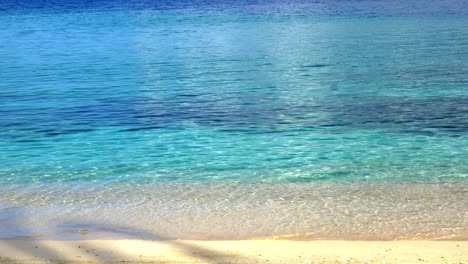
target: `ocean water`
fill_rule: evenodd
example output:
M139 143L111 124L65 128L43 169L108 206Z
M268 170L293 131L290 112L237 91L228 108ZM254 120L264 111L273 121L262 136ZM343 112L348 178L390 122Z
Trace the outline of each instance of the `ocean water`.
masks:
M222 239L277 236L296 234L301 238L390 239L401 238L468 239L468 1L273 1L50 1L0 1L0 238L98 238L117 237Z

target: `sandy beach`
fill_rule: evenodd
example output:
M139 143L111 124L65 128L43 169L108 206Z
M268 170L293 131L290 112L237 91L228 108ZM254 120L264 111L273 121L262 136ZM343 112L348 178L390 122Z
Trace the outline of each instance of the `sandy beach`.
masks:
M302 241L288 240L262 239L255 240L209 241L181 240L152 241L138 240L76 240L62 241L56 240L38 241L16 240L0 240L0 263L146 263L468 263L468 241L424 241L420 240L384 241L349 241L327 240Z
M468 264L468 0L166 0L0 0L0 264L209 263L317 264L322 263L421 263Z

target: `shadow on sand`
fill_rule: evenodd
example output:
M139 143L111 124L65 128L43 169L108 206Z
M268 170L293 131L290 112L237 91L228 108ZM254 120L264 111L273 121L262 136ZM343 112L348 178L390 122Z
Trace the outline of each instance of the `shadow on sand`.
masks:
M156 235L143 229L130 229L126 228L124 242L111 239L98 241L87 237L84 230L77 230L83 233L83 238L75 240L48 240L47 236L26 236L13 239L0 239L0 264L13 263L13 264L26 263L40 264L45 263L126 263L260 263L259 259L233 253L220 252L212 248L206 248L194 243L187 241L168 239ZM6 218L0 219L0 223L4 228L8 225L17 230L23 230L22 233L38 234L31 231L21 213L17 213ZM121 230L123 228L105 224L107 230ZM87 222L86 225L93 226L102 226L106 223L91 223ZM0 216L5 214L0 209Z

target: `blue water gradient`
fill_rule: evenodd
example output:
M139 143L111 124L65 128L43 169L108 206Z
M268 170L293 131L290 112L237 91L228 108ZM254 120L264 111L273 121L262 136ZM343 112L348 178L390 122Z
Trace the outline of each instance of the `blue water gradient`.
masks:
M319 180L413 181L420 182L466 180L468 175L468 1L138 1L0 1L0 183L63 182L207 182L211 181L304 182Z

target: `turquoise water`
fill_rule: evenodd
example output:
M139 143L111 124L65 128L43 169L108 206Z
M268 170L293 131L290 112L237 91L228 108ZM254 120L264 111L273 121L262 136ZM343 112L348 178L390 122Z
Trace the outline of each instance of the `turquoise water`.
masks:
M186 203L183 219L194 219L194 212L217 220L196 224L212 230L221 223L238 223L239 215L228 218L215 218L219 208L247 207L267 196L249 184L272 184L280 189L311 191L315 188L353 199L355 192L332 184L376 184L384 194L385 184L408 184L407 200L428 183L433 193L442 192L440 196L422 192L427 206L418 217L445 206L447 214L454 214L451 226L466 236L466 195L468 170L468 25L467 4L462 1L449 3L435 1L407 3L395 1L306 2L214 3L182 2L175 4L155 2L65 3L15 3L0 0L0 184L0 209L4 209L4 224L21 214L31 214L32 222L69 222L88 209L93 220L106 207L109 211L103 221L113 221L112 216L120 211L128 214L140 204L104 200L112 190L120 190L125 200L139 201L148 195L167 205L159 208L139 205L152 233L157 233L153 223L175 209L170 206L183 191L157 196L164 188L197 189L191 194L218 197L212 191L217 188L230 192L245 188L244 196L256 193L239 204L239 197L200 213L200 202ZM228 237L306 232L320 228L308 222L279 229L234 228ZM263 227L278 211L295 218L298 214L285 205L269 209L262 218L253 220ZM375 218L376 203L362 209L369 215L368 222L397 219L404 210ZM445 219L437 217L420 232L450 235L441 231ZM192 227L177 225L181 237L199 238ZM385 238L408 234L408 223L404 222ZM0 236L12 236L41 233L13 231L5 224ZM29 202L43 199L57 203L38 203L41 208L26 213ZM357 232L356 237L377 238L380 230L377 226L374 231ZM455 184L456 194L441 191L438 184ZM440 202L443 196L458 198L461 204ZM336 234L326 227L322 233L346 238L349 234ZM55 220L49 217L68 210L71 214ZM307 214L324 205L308 204ZM88 203L87 197L94 195L102 202ZM334 210L341 213L341 204L336 200ZM76 187L86 194L77 199ZM342 222L330 224L335 227L350 220L344 217ZM65 209L61 199L72 201ZM408 214L420 208L408 206ZM221 231L210 237L222 238ZM276 228L286 220L277 219ZM130 225L142 226L137 220ZM118 226L130 226L125 221Z
M1 83L0 181L7 183L39 181L201 181L224 180L274 181L304 181L325 179L414 180L464 179L468 174L468 36L468 19L396 17L303 17L215 14L201 15L188 12L145 11L2 13L0 23L7 26L1 33L0 55Z

